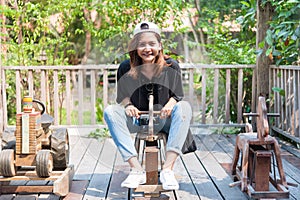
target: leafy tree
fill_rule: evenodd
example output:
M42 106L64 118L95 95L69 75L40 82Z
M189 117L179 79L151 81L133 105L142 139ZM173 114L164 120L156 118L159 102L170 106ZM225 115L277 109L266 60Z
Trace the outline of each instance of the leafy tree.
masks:
M260 44L260 48L257 52L258 54L262 53L262 48L266 45L268 45L268 50L267 48L266 55L277 65L287 65L294 64L299 65L300 61L299 53L300 51L300 0L284 0L280 1L274 0L262 0L262 6L264 6L268 3L270 3L274 9L274 13L272 18L269 23L270 25L265 41ZM242 10L242 15L238 18L242 25L243 30L249 30L256 27L256 0L248 0L246 1L240 1L243 5Z
M158 0L154 1L116 0L59 0L39 1L35 0L15 1L1 1L1 10L4 14L1 15L1 23L6 29L2 28L1 40L1 44L7 48L1 48L1 56L3 65L33 66L38 65L56 65L98 63L106 63L114 61L121 54L126 53L126 48L128 39L135 23L144 20L154 21L163 27L168 27L171 23L175 29L179 28L181 22L182 12L187 4L181 0ZM7 77L7 81L9 85L13 85L14 81L8 77L14 77L12 71L12 76ZM14 91L8 90L8 96L13 97ZM7 104L14 105L12 98ZM115 41L112 47L110 41ZM9 113L15 113L12 109ZM63 76L59 78L63 80ZM95 58L102 58L98 60Z
M267 36L265 42L269 45L269 49L266 51L266 55L270 57L277 65L283 65L296 64L300 65L300 4L300 0L286 0L282 1L272 0L265 0L264 3L270 2L274 9L275 14L270 22L270 28L267 32Z

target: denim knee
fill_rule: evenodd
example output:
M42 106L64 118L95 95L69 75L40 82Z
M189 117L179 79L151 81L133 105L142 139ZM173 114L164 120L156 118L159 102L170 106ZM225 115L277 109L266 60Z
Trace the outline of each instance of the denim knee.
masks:
M181 101L177 103L174 108L174 113L179 114L177 115L181 115L180 116L184 121L184 119L191 120L192 116L192 110L190 104L186 101Z
M111 119L111 117L115 115L115 114L119 112L124 108L119 105L108 105L104 110L104 116L103 114L105 121Z

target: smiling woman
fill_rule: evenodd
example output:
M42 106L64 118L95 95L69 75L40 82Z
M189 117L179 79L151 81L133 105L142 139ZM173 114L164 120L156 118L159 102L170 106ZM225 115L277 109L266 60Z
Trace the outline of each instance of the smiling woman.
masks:
M141 111L149 111L149 96L153 96L154 102L153 107L159 114L157 122L154 126L154 133L162 132L166 133L168 137L166 147L166 159L160 174L160 180L164 190L177 190L179 186L173 172L173 167L178 155L182 154L182 148L187 137L192 115L191 107L188 102L182 101L183 95L183 90L180 67L175 60L168 58L164 55L161 41L160 30L156 25L150 22L142 22L135 27L133 37L129 44L128 51L129 49L130 60L123 61L118 68L117 101L120 105L110 105L105 110L104 116L113 139L121 154L124 160L128 162L131 168L130 174L121 184L122 187L135 188L146 182L146 174L137 158L137 153L132 140L130 133L142 131L145 127L135 122L141 120Z

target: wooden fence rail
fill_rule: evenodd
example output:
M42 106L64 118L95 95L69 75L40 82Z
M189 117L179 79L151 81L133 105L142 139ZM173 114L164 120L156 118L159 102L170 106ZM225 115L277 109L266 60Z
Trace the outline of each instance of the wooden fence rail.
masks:
M96 109L100 99L102 99L103 106L114 103L116 95L116 70L119 65L80 65L76 66L2 66L1 71L2 108L0 108L0 112L3 123L1 126L4 128L8 125L8 107L15 106L17 112L21 112L22 97L25 95L30 95L40 100L46 104L47 108L47 112L54 116L54 125L96 125L100 123L97 120L97 113ZM181 63L183 81L185 90L185 97L191 104L193 108L194 125L201 126L242 126L243 118L244 96L246 91L244 78L248 78L248 81L252 82L252 77L244 77L245 70L252 71L256 65L213 65ZM299 140L299 107L300 103L299 92L299 86L300 72L297 66L291 67L284 66L280 67L271 66L270 70L270 90L272 93L272 87L278 87L282 88L286 91L284 97L275 92L274 95L274 111L280 113L280 118L276 119L274 130L280 129L285 134L292 137L295 140ZM231 102L233 98L237 107L236 120L233 124L231 117L232 106ZM232 77L237 77L237 88L236 93L232 94ZM15 105L8 105L6 96L10 94L15 101ZM8 85L8 78L13 78L16 85ZM195 82L195 77L200 77L199 82Z
M270 91L274 87L278 88L282 90L281 95L278 91L271 91L274 95L274 99L273 108L274 112L279 113L280 117L275 119L275 126L272 127L275 131L295 141L300 145L300 129L299 125L300 121L300 86L300 66L270 66L270 78L271 76L270 84L271 86Z

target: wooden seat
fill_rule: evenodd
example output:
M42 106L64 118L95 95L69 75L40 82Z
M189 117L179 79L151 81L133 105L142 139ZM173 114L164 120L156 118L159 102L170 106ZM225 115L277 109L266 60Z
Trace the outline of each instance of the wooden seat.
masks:
M277 140L273 137L269 136L269 127L267 117L267 110L264 97L259 97L257 109L258 114L254 114L257 118L257 133L251 132L239 134L236 138L236 142L233 159L232 168L232 174L237 181L230 186L241 184L241 190L248 193L249 196L255 198L289 198L289 193L282 163L280 149ZM269 191L269 180L277 190L273 191ZM276 180L275 160L276 162L278 174L280 179ZM237 166L240 154L241 154L241 165ZM271 166L271 159L274 157L273 162L273 168ZM270 176L270 172L273 169L273 177ZM247 129L252 131L252 127Z
M163 164L165 159L165 150L167 141L167 137L166 133L162 132L160 132L154 135L155 139L154 137L153 141L149 141L149 134L146 132L139 132L136 134L135 141L135 147L138 153L138 158L139 160L142 164L143 166L144 162L145 149L148 145L148 147L153 146L157 146L157 147L159 150L159 159L161 167L162 167Z

